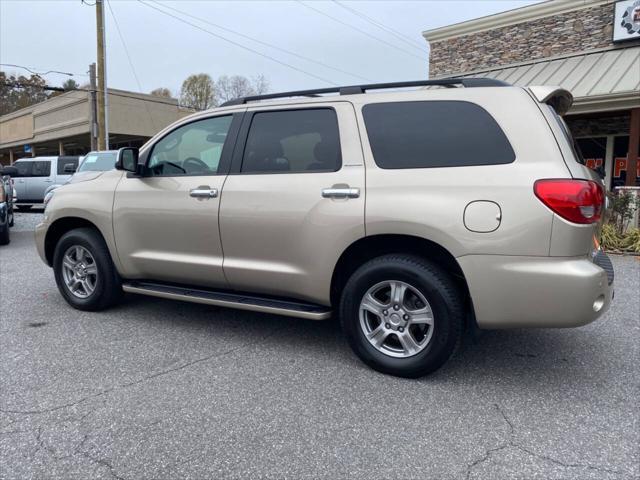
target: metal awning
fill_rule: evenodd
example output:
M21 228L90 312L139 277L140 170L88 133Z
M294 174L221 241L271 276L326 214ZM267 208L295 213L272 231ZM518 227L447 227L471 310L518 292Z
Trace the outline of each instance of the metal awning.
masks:
M559 86L570 91L575 99L569 114L636 108L640 106L640 46L595 51L561 57L550 58L512 65L494 69L487 69L450 75L450 77L487 77L505 81L517 86L548 85Z

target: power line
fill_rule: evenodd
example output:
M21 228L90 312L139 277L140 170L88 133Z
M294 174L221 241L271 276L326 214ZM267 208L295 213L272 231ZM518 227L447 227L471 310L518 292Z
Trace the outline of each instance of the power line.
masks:
M321 66L347 75L365 81L371 81L371 80L356 74L352 73L317 60L277 46L228 28L215 23L211 22L164 4L156 0L151 0L153 3L161 5L166 8L183 15L209 25L239 36L268 47L282 52L295 57Z
M306 3L301 0L297 0L298 3L315 12L345 26L381 43L420 60L422 62L427 61L422 57L420 57L405 49L393 44L353 25L328 14L323 11L316 8Z
M138 0L138 2L163 14L171 17L179 21L211 35L226 42L270 60L281 65L326 83L337 86L337 84L330 80L324 78L280 60L251 48L206 29L177 16L146 3L142 0Z
M392 35L404 43L424 53L426 45L422 45L409 37L361 12L351 7L344 4L338 0L332 0L335 4L357 16L369 23Z
M126 44L116 17L114 12L112 8L110 0L107 0L107 5L113 19L120 39L122 44L134 77L136 81L139 90L142 91L143 89L141 83L137 74ZM145 107L153 128L156 129L155 122L153 121L153 117L148 109L148 105L145 103Z

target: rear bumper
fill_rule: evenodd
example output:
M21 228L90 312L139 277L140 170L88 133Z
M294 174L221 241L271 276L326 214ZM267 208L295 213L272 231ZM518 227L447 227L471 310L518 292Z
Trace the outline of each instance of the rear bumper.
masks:
M472 299L478 327L492 329L530 327L577 327L593 322L607 310L613 297L613 269L609 273L586 257L526 257L487 255L470 255L457 258L465 275Z

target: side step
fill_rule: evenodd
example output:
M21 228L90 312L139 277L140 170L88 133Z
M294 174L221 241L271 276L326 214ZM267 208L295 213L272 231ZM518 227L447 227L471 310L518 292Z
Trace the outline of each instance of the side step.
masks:
M147 295L155 297L233 308L314 320L322 320L330 318L331 310L324 306L272 298L211 290L198 289L151 282L134 281L122 284L125 292Z

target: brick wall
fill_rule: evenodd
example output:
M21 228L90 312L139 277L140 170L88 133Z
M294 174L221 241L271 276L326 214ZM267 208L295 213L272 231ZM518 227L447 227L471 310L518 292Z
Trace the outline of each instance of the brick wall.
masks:
M515 63L558 55L612 46L613 17L614 7L612 2L588 8L547 17L523 23L494 29L446 40L432 42L430 56L430 76L434 77Z

